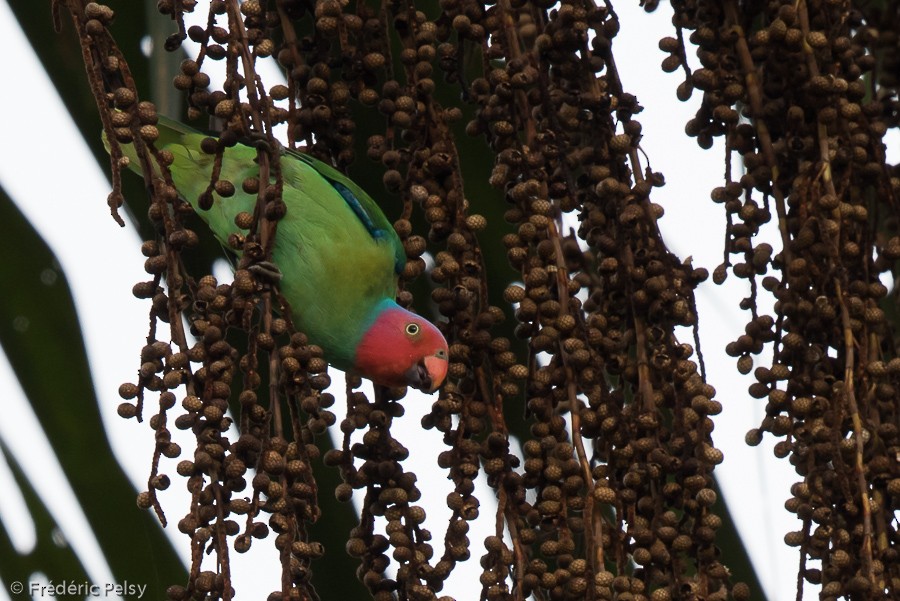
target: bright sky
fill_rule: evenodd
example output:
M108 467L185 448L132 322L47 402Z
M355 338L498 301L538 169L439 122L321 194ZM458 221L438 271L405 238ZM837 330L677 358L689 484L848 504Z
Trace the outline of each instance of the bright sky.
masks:
M111 220L105 202L109 189L106 172L96 164L4 1L0 3L0 37L19 59L5 65L5 77L33 91L29 109L54 136L52 144L32 134L33 120L22 118L20 101L14 95L0 94L0 182L55 252L74 294L108 435L115 452L137 488L145 482L154 440L149 429L117 417L119 383L132 380L146 331L147 305L131 296L131 285L143 274L138 235L131 226L121 229ZM782 507L795 478L786 462L773 459L770 443L751 449L743 443L745 431L759 424L764 404L747 397L749 378L740 376L722 348L742 331L747 318L736 305L746 292L732 276L725 286L703 285L698 298L702 341L708 373L725 410L717 417L714 439L727 458L716 474L770 599L776 600L795 589L797 553L782 544L783 534L800 526ZM721 146L703 152L682 133L694 105L678 103L673 96L679 76L662 74L658 66L665 54L646 50L670 32L669 5L664 3L654 15L646 15L633 3L618 3L623 28L615 40L616 56L625 87L646 107L640 118L652 167L664 173L668 184L653 195L667 210L660 226L671 249L682 258L693 255L694 263L712 270L722 259L722 212L709 201L709 191L722 180ZM0 350L0 396L4 403L4 419L0 420L0 437L27 472L39 478L32 483L62 528L65 539L76 549L94 583L114 582L108 566L5 357ZM416 447L404 468L418 474L429 526L439 541L449 513L443 500L450 489L444 473L433 466L442 445L437 432L422 432L418 422L430 406L430 399L410 395L405 402L407 412L395 434L408 448ZM278 559L267 540L233 562L235 587L242 598L262 598L279 586ZM26 553L35 545L34 527L4 461L0 459L0 520L19 551ZM445 592L459 599L478 598L478 552L465 570L460 568ZM479 528L470 533L474 551L492 528L492 496L483 484L478 496L483 507ZM177 477L161 499L173 514L186 505L187 495ZM166 532L187 563L190 551L187 538L171 526ZM125 273L124 279L96 278L82 266L103 264L105 273ZM262 78L272 86L278 76L275 68ZM184 449L194 448L189 439L178 440ZM6 585L0 587L0 601L8 597ZM107 300L101 308L94 300L101 296ZM32 157L40 155L44 160L36 166ZM47 177L47 165L53 165L53 177ZM201 2L196 14L206 14ZM174 462L164 469L174 474ZM89 230L96 236L75 235ZM806 600L818 597L807 591Z

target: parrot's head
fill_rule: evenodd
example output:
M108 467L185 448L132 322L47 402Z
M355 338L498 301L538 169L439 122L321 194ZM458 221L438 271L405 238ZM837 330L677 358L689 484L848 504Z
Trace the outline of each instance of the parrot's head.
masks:
M387 386L409 386L431 393L441 385L448 371L448 345L440 331L429 321L402 308L391 300L377 307L373 321L363 335L355 354L354 367L358 374L376 383Z

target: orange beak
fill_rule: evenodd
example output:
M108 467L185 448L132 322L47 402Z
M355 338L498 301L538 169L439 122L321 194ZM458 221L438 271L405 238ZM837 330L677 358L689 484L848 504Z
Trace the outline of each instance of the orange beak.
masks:
M445 353L444 357L433 355L424 358L424 363L431 380L431 388L426 392L432 393L440 387L447 375L449 363Z
M443 382L447 374L448 368L448 361L446 357L446 352L439 352L438 354L426 356L407 370L405 374L406 384L430 394L437 390Z

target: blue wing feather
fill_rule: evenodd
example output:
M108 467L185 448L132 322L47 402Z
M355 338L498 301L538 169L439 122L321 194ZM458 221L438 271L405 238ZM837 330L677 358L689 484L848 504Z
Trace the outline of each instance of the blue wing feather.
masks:
M372 220L370 216L365 210L358 198L344 185L339 182L328 180L331 185L337 190L366 228L369 233L376 239L385 237L387 233L385 230L378 228Z

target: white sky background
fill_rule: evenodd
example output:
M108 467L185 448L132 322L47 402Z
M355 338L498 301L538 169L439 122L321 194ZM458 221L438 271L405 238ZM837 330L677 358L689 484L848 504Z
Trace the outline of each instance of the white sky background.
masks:
M110 188L106 173L94 161L4 1L0 5L0 39L17 49L21 59L5 65L5 78L33 90L31 112L55 135L52 141L33 135L33 119L23 119L21 106L12 95L0 94L0 182L54 251L71 286L85 337L97 392L111 445L136 487L144 486L154 444L151 429L117 417L119 383L133 380L147 327L147 303L131 296L131 285L143 277L138 235L132 227L118 228L110 217L104 200ZM783 534L800 526L782 507L795 476L786 461L776 461L771 452L771 436L760 448L746 447L744 433L762 420L764 402L749 398L746 389L752 378L739 376L723 347L741 333L748 316L737 307L747 288L732 275L725 286L703 285L698 296L702 344L709 376L725 409L716 419L715 440L727 458L716 474L770 600L794 596L798 555L782 543ZM667 209L660 228L674 253L712 271L722 258L723 212L709 200L709 191L722 181L723 166L721 145L704 152L682 133L698 99L684 105L674 98L681 74L663 75L658 66L665 54L654 49L656 40L670 34L669 7L665 2L655 14L647 15L633 3L619 2L616 7L623 25L613 45L625 89L636 95L646 110L639 116L652 169L665 173L667 185L653 192L653 199ZM0 350L0 396L4 405L0 437L29 474L41 478L33 483L85 565L94 583L112 582L112 575L47 443L41 444L41 430ZM405 400L407 412L395 434L413 453L404 468L417 473L435 544L439 546L448 514L444 499L450 488L445 472L433 465L442 445L437 432L422 432L418 420L430 409L431 399L418 394ZM269 540L257 541L249 554L233 556L234 584L240 598L262 598L280 585L277 557ZM27 553L35 543L34 528L5 463L0 459L0 519L19 550ZM493 529L492 495L482 485L480 529L470 532L474 559L461 569L444 592L459 599L478 598L477 562L483 538ZM173 475L173 486L160 496L173 524L166 532L187 562L190 541L173 527L188 500L182 479L174 475L176 459L163 468ZM104 265L103 272L125 274L117 280L93 276L87 265ZM189 457L192 438L176 439ZM333 371L332 378L340 387L343 377ZM6 585L0 588L0 601L7 595ZM271 85L275 80L263 72L263 79ZM818 597L808 588L806 600ZM89 239L79 233L95 232ZM36 165L33 156L45 159Z

